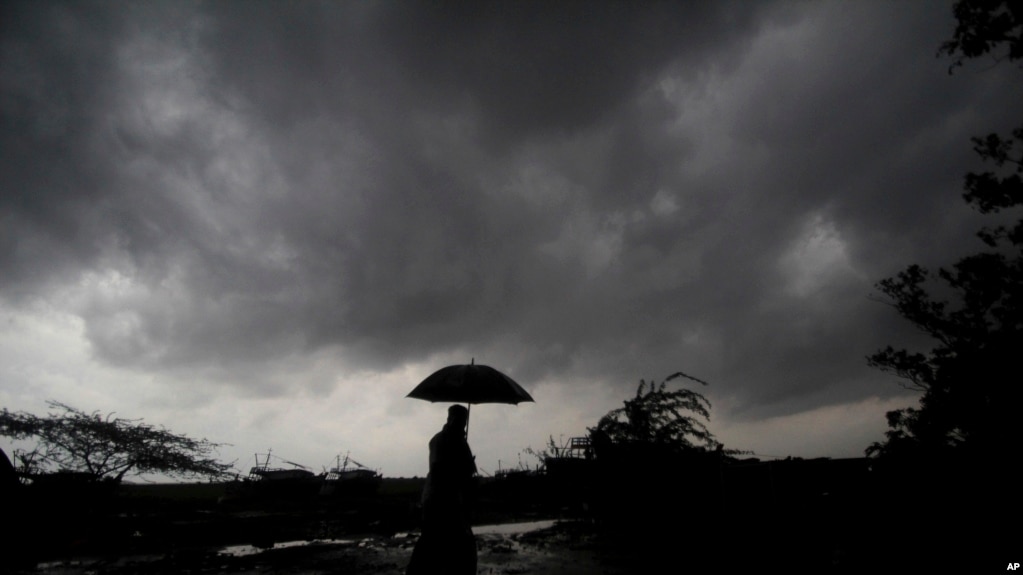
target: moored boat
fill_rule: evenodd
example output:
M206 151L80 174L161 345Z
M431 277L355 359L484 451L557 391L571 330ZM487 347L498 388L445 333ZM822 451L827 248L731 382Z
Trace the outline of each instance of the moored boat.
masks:
M382 481L382 474L352 459L346 454L343 458L338 454L336 464L323 475L323 480L320 490L320 495L353 495L375 493Z

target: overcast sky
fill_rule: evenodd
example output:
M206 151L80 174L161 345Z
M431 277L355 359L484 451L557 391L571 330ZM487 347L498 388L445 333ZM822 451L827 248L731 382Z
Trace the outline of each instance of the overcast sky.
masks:
M425 475L427 440L443 423L446 407L403 397L436 368L473 359L509 374L534 396L536 404L473 406L470 441L483 471L518 465L521 450L578 435L634 393L638 382L683 371L711 383L701 390L713 403L710 427L727 446L766 456L858 456L885 431L884 412L917 401L893 377L867 367L865 357L885 345L928 346L879 296L873 284L912 263L941 266L982 247L973 234L984 222L961 199L963 174L980 168L968 138L1018 124L1021 75L1011 66L976 61L952 74L936 50L954 29L950 4L935 2L418 3L410 2L167 2L3 2L0 31L0 406L42 414L46 399L134 418L226 444L220 455L246 471L254 453L268 450L318 471L340 452L392 476Z

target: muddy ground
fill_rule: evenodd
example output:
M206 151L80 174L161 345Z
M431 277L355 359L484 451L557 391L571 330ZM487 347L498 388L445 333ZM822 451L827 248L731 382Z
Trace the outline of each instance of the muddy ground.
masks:
M225 573L374 573L403 574L419 535L419 496L422 480L388 480L378 491L368 495L326 499L319 497L281 497L247 493L242 498L223 486L185 485L155 487L122 486L113 491L44 492L28 490L16 495L9 520L22 528L8 541L11 551L5 572L46 574ZM474 521L480 574L524 573L613 574L631 572L622 568L629 562L603 542L596 524L573 509L514 498L482 490Z
M957 564L967 568L957 572L1004 572L1007 563L1018 561L1020 527L989 521L990 506L971 496L950 500L946 490L930 497L909 497L903 483L868 481L856 474L842 473L825 486L797 474L788 480L783 473L796 465L751 468L765 476L715 475L712 482L682 481L697 475L651 472L636 476L602 473L595 490L528 480L481 483L474 510L480 574L621 574L671 572L705 573L778 570L788 573L859 573L886 570L921 572ZM216 573L403 573L419 535L421 478L387 480L373 493L330 498L233 491L224 485L121 486L111 490L18 490L3 497L5 536L0 572L55 574ZM503 531L489 526L521 524ZM1013 498L1005 509L1019 509Z
M377 534L339 540L316 540L305 542L281 542L275 547L263 550L247 546L231 546L226 548L196 547L157 554L116 554L99 557L72 557L45 563L24 571L52 575L64 574L83 575L89 573L127 574L142 573L204 573L259 574L282 573L310 575L319 574L403 574L419 535L413 533L386 536ZM519 524L505 530L477 527L478 574L505 574L568 575L601 574L614 575L634 572L627 556L602 545L591 525L576 520L539 524Z

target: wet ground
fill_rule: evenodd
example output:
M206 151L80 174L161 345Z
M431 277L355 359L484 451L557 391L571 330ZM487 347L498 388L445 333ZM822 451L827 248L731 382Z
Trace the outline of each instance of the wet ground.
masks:
M81 575L97 573L123 574L134 573L205 573L260 574L283 573L310 575L339 573L354 574L403 574L419 535L413 531L387 537L378 535L340 539L282 542L265 549L244 545L215 548L180 549L165 554L83 557L39 564L36 568L24 572L51 575ZM596 573L611 575L630 573L627 561L598 545L592 528L584 522L536 522L475 527L479 561L478 573L487 575L520 574L552 575L556 574L577 575Z

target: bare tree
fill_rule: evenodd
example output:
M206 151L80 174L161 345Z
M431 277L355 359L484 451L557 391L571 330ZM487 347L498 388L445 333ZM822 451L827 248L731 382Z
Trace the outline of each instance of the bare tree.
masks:
M113 413L103 415L97 411L86 413L60 402L50 401L49 405L53 411L42 417L23 412L0 411L0 434L14 439L35 440L35 459L41 466L52 470L88 473L98 479L104 478L119 481L128 474L160 473L172 476L220 476L230 469L232 465L219 462L213 457L220 444L173 433L166 429L148 424L139 419L116 418Z

